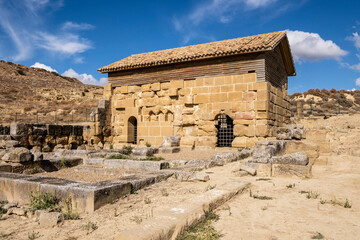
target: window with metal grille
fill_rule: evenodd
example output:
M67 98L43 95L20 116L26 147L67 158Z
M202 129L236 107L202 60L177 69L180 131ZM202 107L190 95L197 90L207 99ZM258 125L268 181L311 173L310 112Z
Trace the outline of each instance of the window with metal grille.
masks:
M130 117L128 121L128 143L137 144L137 119L134 117Z
M217 130L217 147L230 147L232 146L232 142L234 138L233 129L233 121L228 115L224 114L219 114L216 119L218 122L216 126Z

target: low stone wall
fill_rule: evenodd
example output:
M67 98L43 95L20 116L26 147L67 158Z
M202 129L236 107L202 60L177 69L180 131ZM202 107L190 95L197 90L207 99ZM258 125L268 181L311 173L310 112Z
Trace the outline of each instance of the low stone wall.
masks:
M57 198L62 199L72 198L73 209L79 212L92 212L104 205L110 202L110 198L114 198L113 200L122 197L149 185L163 180L173 175L173 172L162 172L128 176L111 181L106 181L94 183L75 181L57 178L44 177L10 173L0 172L0 200L6 200L10 202L16 202L19 204L28 204L30 201L30 196L31 192L50 192L56 195Z
M3 129L3 135L10 135L13 140L19 141L19 145L23 147L30 148L36 147L43 151L48 151L52 150L55 146L60 145L67 147L71 149L75 149L87 141L86 137L84 138L85 133L89 127L88 126L68 125L37 124L28 124L12 123L9 128L9 131L7 132ZM1 134L1 128L0 126L0 136Z

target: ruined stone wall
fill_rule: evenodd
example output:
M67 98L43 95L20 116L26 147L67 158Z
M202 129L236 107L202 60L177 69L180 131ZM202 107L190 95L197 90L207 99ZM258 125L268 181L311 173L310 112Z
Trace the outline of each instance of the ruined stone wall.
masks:
M181 137L181 146L202 146L215 147L217 140L216 117L223 113L228 115L233 120L235 138L232 144L233 147L243 147L252 146L259 139L275 136L275 127L281 126L284 120L289 114L289 102L285 99L286 92L281 88L277 88L266 82L257 82L257 73L201 78L191 80L175 80L168 82L145 84L140 86L134 85L117 87L113 88L110 84L104 87L104 97L111 102L110 110L111 122L111 139L114 145L126 143L133 138L129 134L129 118L134 116L137 120L137 143L149 143L156 146L161 144L164 136L176 135Z

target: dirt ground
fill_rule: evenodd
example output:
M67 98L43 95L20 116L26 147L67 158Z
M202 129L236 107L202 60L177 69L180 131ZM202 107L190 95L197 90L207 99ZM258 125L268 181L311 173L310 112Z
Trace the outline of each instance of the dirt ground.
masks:
M307 128L326 129L330 131L328 138L330 142L331 154L321 154L318 163L314 165L312 171L313 177L309 179L285 178L273 178L269 181L258 181L252 177L243 177L244 180L251 182L251 191L255 194L272 197L274 200L260 200L250 197L250 192L235 197L219 210L220 220L213 225L218 229L222 231L223 239L310 239L321 233L325 239L360 239L360 128L360 115L342 115L327 119L309 120L301 121ZM352 208L345 208L337 204L323 203L333 200L343 204L348 199ZM316 199L312 198L308 199L306 193L301 195L300 191L309 191L319 195ZM292 188L286 187L293 184Z
M112 239L120 232L156 215L157 211L183 202L190 196L199 194L230 180L242 180L252 182L249 190L235 197L217 210L221 218L213 225L222 232L222 239L310 239L320 232L327 239L360 239L360 158L358 154L360 134L360 115L349 116L333 117L329 119L305 122L309 127L330 130L329 138L331 145L332 153L320 156L322 160L313 166L313 177L308 179L292 178L273 178L267 181L258 181L259 177L240 177L231 170L237 162L205 170L210 176L210 181L193 183L185 182L180 182L172 178L141 190L112 204L108 204L91 214L82 214L80 220L67 220L62 225L51 228L41 228L35 220L16 216L12 216L5 220L0 220L0 239L29 239L29 234L35 233L38 239L58 239L62 240L87 239ZM344 204L347 198L352 208L344 208L343 206L326 203L335 200ZM249 196L250 189L252 193L258 195L272 197L272 200L259 200ZM316 199L312 198L308 199L306 194L300 191L311 191L313 196L319 194Z

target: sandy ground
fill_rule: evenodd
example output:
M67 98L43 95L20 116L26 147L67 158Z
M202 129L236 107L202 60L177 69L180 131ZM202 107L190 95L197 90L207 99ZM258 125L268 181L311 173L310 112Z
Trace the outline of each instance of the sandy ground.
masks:
M230 171L237 163L233 163L205 170L210 176L210 181L197 183L179 182L172 178L141 190L113 204L109 204L90 214L82 214L80 220L67 220L62 225L51 228L41 228L34 219L12 216L5 220L0 220L0 239L29 239L29 235L33 232L38 233L38 239L58 239L62 240L87 239L112 239L120 232L138 224L137 222L156 216L156 212L164 208L175 205L184 201L189 197L204 192L210 187L216 187L229 180L243 180L251 182L251 191L255 194L273 197L273 200L259 200L250 197L249 191L237 196L217 210L220 215L220 220L213 225L223 233L222 239L309 239L318 232L325 236L325 239L360 239L360 158L356 153L360 146L355 143L360 140L360 115L349 116L336 117L325 120L311 121L309 127L329 129L332 133L329 135L332 152L326 156L321 156L326 164L313 166L313 177L309 179L289 178L273 178L269 181L256 181L259 177L240 177ZM335 198L343 203L347 198L351 204L351 208L328 204L321 204L319 200L331 200ZM299 191L312 191L319 194L318 199L309 199ZM89 223L93 223L97 228L88 230ZM286 188L291 184L295 184L294 188Z
M327 239L360 239L360 122L360 115L343 115L325 119L301 121L307 128L322 129L329 129L328 139L331 145L331 153L321 155L322 161L314 165L312 171L314 176L310 179L272 178L271 181L258 181L251 177L242 177L251 183L251 191L256 194L273 197L273 200L260 200L251 198L249 193L237 196L220 209L220 220L213 225L223 232L223 239L308 239L320 232ZM342 206L329 204L321 204L319 200L335 200L343 203L348 199L352 208L346 208ZM302 191L311 191L319 194L318 199L308 199L305 194L298 193ZM296 185L292 188L287 188L292 184Z

